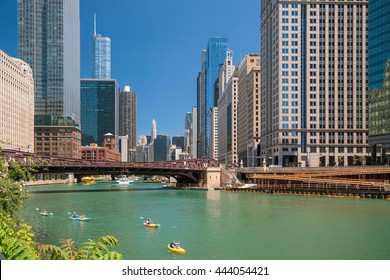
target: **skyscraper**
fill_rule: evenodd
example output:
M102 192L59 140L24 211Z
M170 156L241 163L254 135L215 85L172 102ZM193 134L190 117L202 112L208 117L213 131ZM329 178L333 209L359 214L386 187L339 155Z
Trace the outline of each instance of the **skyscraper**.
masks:
M201 70L199 73L197 80L197 97L198 119L198 157L211 157L210 144L210 126L209 113L212 108L217 106L219 92L216 84L218 78L220 66L223 64L227 53L227 38L209 38L207 49L202 51L201 66Z
M79 7L79 0L58 0L54 1L40 0L17 0L18 14L18 56L29 64L33 71L35 86L35 114L42 115L66 115L74 117L78 124L80 120L80 30Z
M111 79L111 39L108 37L103 37L99 34L96 33L96 15L94 15L94 32L92 36L91 45L91 61L90 59L91 76L92 78L101 79Z
M197 119L198 121L197 115L198 117L197 111L197 107L195 106L193 106L192 111L192 124L191 137L190 135L191 140L190 151L189 151L192 157L193 158L197 158L197 150L198 152L197 146L198 142L197 139L198 123Z
M367 154L368 117L367 112L367 47L368 33L367 10L368 0L338 1L308 1L304 0L286 1L262 0L261 7L261 158L270 164L288 166L300 164L314 166L341 165L353 165L361 163Z
M173 136L172 139L172 144L177 145L175 146L179 148L180 147L183 151L184 147L184 144L185 140L184 136Z
M119 87L116 80L108 79L81 79L81 109L82 146L84 146L95 143L102 147L104 140L104 135L108 133L118 136L119 130Z
M136 138L137 106L137 96L135 92L131 92L129 86L125 86L123 92L120 92L119 105L119 122L120 124L119 135L123 136L128 135L129 139L128 138L129 149L135 149L137 140Z
M381 156L387 162L388 153L390 152L390 119L387 113L390 102L390 96L389 91L390 85L389 81L390 69L390 1L384 0L370 0L368 10L369 21L368 32L369 39L368 56L369 60L368 79L370 102L369 117L370 115L369 136L369 143L372 149L372 159L377 162L377 156Z
M260 164L258 158L260 139L260 68L260 56L257 54L248 54L240 63L237 70L238 74L238 99L239 101L237 105L237 130L236 134L237 140L237 151L240 163L242 161L244 166L259 166Z
M149 142L153 143L157 136L156 123L156 122L153 118L152 122L151 137L151 141Z
M184 125L185 129L184 134L184 144L183 151L189 153L190 153L191 140L192 130L192 112L186 112L185 114L184 121Z
M154 162L161 161L168 161L169 159L169 153L170 149L169 148L170 144L170 140L168 135L158 135L154 140L153 145L154 155L153 160Z

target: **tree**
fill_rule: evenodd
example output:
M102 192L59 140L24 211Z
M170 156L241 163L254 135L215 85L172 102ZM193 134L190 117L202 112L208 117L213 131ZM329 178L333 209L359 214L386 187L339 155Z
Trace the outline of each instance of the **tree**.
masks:
M0 158L0 212L13 218L18 210L23 204L23 200L27 198L27 192L23 187L22 183L17 181L24 180L30 176L32 171L30 168L25 168L20 166L16 161L12 160L8 162L3 159L5 158Z

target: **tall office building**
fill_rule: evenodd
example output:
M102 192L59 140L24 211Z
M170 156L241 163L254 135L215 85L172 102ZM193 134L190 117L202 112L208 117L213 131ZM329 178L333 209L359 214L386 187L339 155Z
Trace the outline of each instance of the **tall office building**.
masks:
M156 122L153 118L152 122L151 137L151 138L150 142L153 143L157 136Z
M170 140L168 135L157 135L157 136L154 140L153 144L153 148L154 152L153 159L154 162L161 161L167 161L169 160L170 150Z
M99 34L96 33L96 15L94 15L94 32L92 36L91 45L91 57L90 61L91 77L98 79L111 79L111 39L108 37L103 37Z
M197 142L198 123L197 118L198 116L197 111L197 107L195 106L193 106L192 111L192 126L190 151L192 158L197 158L198 156L198 151L197 147L198 141Z
M58 0L54 1L40 0L17 0L18 16L18 54L19 58L27 62L32 68L35 82L35 114L40 115L65 115L72 116L78 124L80 121L80 30L79 7L79 0Z
M119 135L123 136L128 135L129 139L128 140L129 147L128 148L132 150L135 149L137 140L136 138L137 106L137 97L136 93L131 91L129 86L125 86L123 92L120 92L119 105L119 122L120 124Z
M288 166L300 164L313 166L340 165L353 165L363 161L367 153L367 135L368 131L367 116L367 64L368 35L367 10L368 0L338 1L310 1L302 0L286 1L262 0L261 5L261 136L261 158L270 164Z
M104 135L108 133L118 136L119 130L119 87L116 80L108 79L81 79L81 118L82 140L82 147L96 142L101 147L104 143Z
M238 164L237 144L238 130L237 124L238 94L238 80L237 71L234 71L227 81L223 87L223 91L219 97L218 106L218 139L219 143L218 152L218 158L219 162L226 164Z
M34 152L34 86L33 73L31 67L24 61L10 57L0 49L0 126L0 148L9 149L16 149L28 152Z
M238 161L243 163L244 166L258 166L262 164L259 162L260 128L260 56L257 54L248 54L240 63L237 70L238 74L238 99L239 101L237 107L237 151L239 160Z
M368 84L370 100L369 115L369 143L372 148L372 160L378 161L377 156L379 156L387 162L387 158L390 153L390 116L387 114L390 102L389 84L390 34L390 1L386 0L370 0L368 10L369 23L368 32L369 41L368 54L369 67L368 74Z
M184 125L185 129L184 134L184 144L183 151L189 153L190 153L191 140L192 128L192 112L186 112L185 114L184 121Z
M185 140L184 136L173 136L172 139L172 144L176 145L177 148L181 148L183 150Z
M192 123L192 112L186 112L185 114L184 121L184 125L185 129L191 129Z
M206 50L202 51L201 64L201 70L198 75L197 82L197 99L198 121L198 146L198 157L211 157L210 136L210 125L209 114L211 109L217 106L219 95L218 88L216 85L218 78L220 66L224 63L227 52L227 38L209 38L208 45Z

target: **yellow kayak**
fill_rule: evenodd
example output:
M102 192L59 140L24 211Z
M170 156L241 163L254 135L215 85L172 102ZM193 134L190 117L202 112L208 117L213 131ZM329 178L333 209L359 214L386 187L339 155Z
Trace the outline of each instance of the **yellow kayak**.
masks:
M172 252L183 255L187 252L186 251L185 249L180 247L178 248L173 248L169 245L171 244L168 244L168 249Z
M143 223L146 227L157 228L158 228L159 224L151 223L149 224L145 222Z

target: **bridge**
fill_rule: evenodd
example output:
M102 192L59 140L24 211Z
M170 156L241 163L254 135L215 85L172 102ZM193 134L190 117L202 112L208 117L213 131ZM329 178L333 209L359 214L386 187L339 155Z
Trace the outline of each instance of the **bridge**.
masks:
M14 160L18 161L23 166L31 166L35 167L39 173L51 173L72 174L79 182L83 176L90 175L111 175L112 177L120 175L139 175L148 176L155 175L168 177L173 177L177 182L176 186L218 187L220 183L220 170L218 162L212 159L202 159L182 160L159 162L124 162L102 161L94 161L61 157L43 156L21 151L4 149L0 151L0 155L7 161Z

